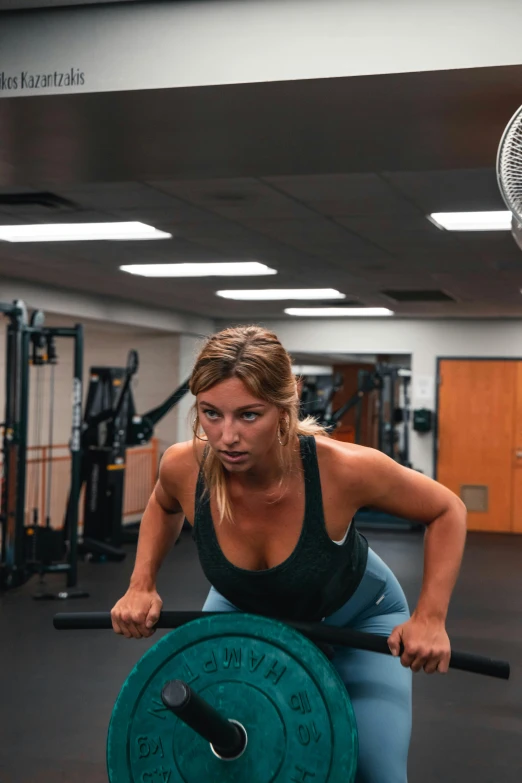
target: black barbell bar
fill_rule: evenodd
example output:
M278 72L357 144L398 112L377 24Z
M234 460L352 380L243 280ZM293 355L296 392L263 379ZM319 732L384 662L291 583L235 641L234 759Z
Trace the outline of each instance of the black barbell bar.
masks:
M352 647L352 648L391 655L386 637L353 630L353 629L330 626L323 623L289 620L280 620L317 643ZM507 661L451 650L450 668L507 680L510 676L510 665ZM79 612L77 613L57 613L52 620L56 630L105 630L112 629L112 621L110 612ZM201 618L224 613L193 611L162 611L155 627L162 629L172 629ZM236 611L229 614L238 614Z
M182 680L176 679L168 682L164 685L161 695L163 704L187 725L209 742L215 755L224 760L232 760L238 758L243 752L247 743L246 730L235 721L228 719L219 712Z

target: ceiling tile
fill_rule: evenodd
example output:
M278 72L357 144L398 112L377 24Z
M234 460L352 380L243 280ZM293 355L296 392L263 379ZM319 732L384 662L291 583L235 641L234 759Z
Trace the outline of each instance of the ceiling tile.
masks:
M330 286L367 305L391 306L396 312L443 317L457 313L473 315L516 312L522 305L522 254L508 232L458 233L441 231L424 217L425 209L411 205L420 196L424 205L451 190L462 201L470 191L492 196L490 170L466 172L434 172L294 177L271 177L263 181L252 178L187 182L86 184L60 189L58 194L81 202L81 209L56 215L0 213L0 225L27 222L97 222L119 219L140 220L173 233L173 239L150 242L84 242L25 244L0 243L0 274L85 292L179 310L214 317L245 318L282 317L285 303L257 302L242 303L219 299L214 292L221 288L245 288ZM150 279L120 273L118 266L127 263L178 263L257 259L277 270L277 276L252 278ZM460 301L451 310L438 303L392 303L381 293L384 288L424 289L441 288ZM331 211L335 218L321 217L319 210ZM396 192L404 188L404 198Z
M384 254L370 243L333 222L326 219L317 218L309 221L281 220L250 220L245 222L247 226L265 235L312 255L326 256L333 255L345 255L357 258L378 258Z
M135 182L126 182L112 183L102 182L83 185L69 186L52 190L58 195L70 200L82 208L101 210L110 210L114 208L124 209L145 208L168 208L175 205L169 195L161 192L146 184Z
M0 211L0 225L6 226L9 225L19 225L22 223L26 223L29 221L21 220L18 216L18 218L13 215L9 214L4 211Z
M264 181L308 205L319 213L326 215L414 215L419 212L412 204L386 182L376 174L330 174L325 175L264 178Z
M402 194L413 202L426 214L433 212L488 210L506 209L498 188L494 167L489 169L432 171L418 172L384 172L382 176Z
M198 224L215 221L216 217L211 213L188 204L180 200L172 198L171 203L168 207L155 208L141 207L136 207L128 209L124 209L117 207L111 208L110 213L113 217L120 220L144 222L162 230L167 230L171 227L186 223L191 224Z
M395 219L378 216L374 218L360 217L337 217L336 222L366 240L392 254L399 255L407 249L418 251L429 249L443 252L455 245L456 240L454 235L436 228L432 223L424 218L415 217L410 219L400 218Z
M260 180L252 178L243 179L190 181L186 182L153 182L154 186L196 205L227 218L241 222L248 218L307 219L313 217L313 212L294 199L279 192Z

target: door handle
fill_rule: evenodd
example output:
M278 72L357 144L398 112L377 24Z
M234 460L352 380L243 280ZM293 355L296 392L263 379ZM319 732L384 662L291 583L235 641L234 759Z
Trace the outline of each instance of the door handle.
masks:
M522 459L522 450L517 450L516 453L516 458L518 459Z

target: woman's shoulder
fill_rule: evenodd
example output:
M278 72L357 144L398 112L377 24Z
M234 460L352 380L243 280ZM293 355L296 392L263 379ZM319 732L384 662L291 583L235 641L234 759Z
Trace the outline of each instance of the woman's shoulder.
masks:
M335 462L341 461L341 463L351 462L373 450L367 447L362 446L353 443L336 440L335 438L321 435L314 436L318 457L325 459L329 459Z
M199 471L205 444L199 442L194 446L193 441L186 441L173 444L166 449L161 459L159 472L160 480L163 485L172 487L173 485L184 486L188 479L196 475Z
M374 449L356 444L337 440L331 437L317 436L315 438L319 467L321 472L326 471L328 475L336 479L342 479L345 486L352 482L356 483L366 471L371 471L374 461L381 454Z

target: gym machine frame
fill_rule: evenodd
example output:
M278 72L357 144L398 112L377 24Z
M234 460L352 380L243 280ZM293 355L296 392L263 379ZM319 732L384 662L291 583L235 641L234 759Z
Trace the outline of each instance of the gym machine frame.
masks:
M83 591L71 592L77 581L77 542L81 460L80 445L83 351L83 328L80 323L71 328L44 327L44 314L38 310L34 312L29 324L25 302L18 300L12 303L0 303L0 312L8 318L6 349L6 412L3 442L4 474L2 482L2 497L0 521L2 536L0 555L0 586L8 588L20 586L35 573L66 573L67 590L53 597L87 597ZM71 481L67 523L67 557L63 563L27 561L27 530L25 516L28 422L29 414L29 376L31 344L45 349L48 362L54 352L53 341L56 336L74 340L72 419L70 447L71 457ZM36 537L43 526L33 526L32 531Z
M142 415L137 415L132 392L132 380L138 370L139 364L138 352L131 350L128 355L126 367L92 367L81 435L81 487L85 484L83 537L79 546L80 552L94 559L123 560L127 553L121 548L123 543L134 543L137 539L138 531L132 526L127 530L122 526L127 449L133 446L142 446L149 442L153 435L155 426L189 391L188 379L160 405Z
M339 409L319 417L319 420L332 434L341 423L342 419L352 408L356 408L355 442L360 444L361 438L362 403L364 396L376 390L379 394L378 449L403 465L411 467L409 460L409 430L408 425L410 414L410 405L408 389L410 379L409 375L401 375L403 368L380 364L372 371L360 370L358 374L358 389ZM396 420L396 410L403 411L403 420L405 424L403 448L396 454L394 450L396 426L400 422ZM398 381L402 384L404 400L404 408L399 408L395 385ZM385 422L384 411L386 401L390 409L390 422ZM340 388L334 384L334 389Z
M373 391L378 392L378 449L405 467L412 467L409 458L409 436L410 402L409 392L410 376L405 369L393 365L377 364L374 370L359 370L357 391L338 409L319 420L332 434L341 423L343 416L355 406L355 443L361 443L362 403L365 396ZM421 531L423 524L406 520L369 508L363 508L358 510L355 518L359 527L375 527L394 530L400 529ZM402 448L395 450L397 426L399 422L404 422ZM403 407L399 409L400 400L396 393L396 383L401 383L403 395ZM402 420L397 419L396 410L401 410ZM384 416L386 403L388 407L388 419Z

